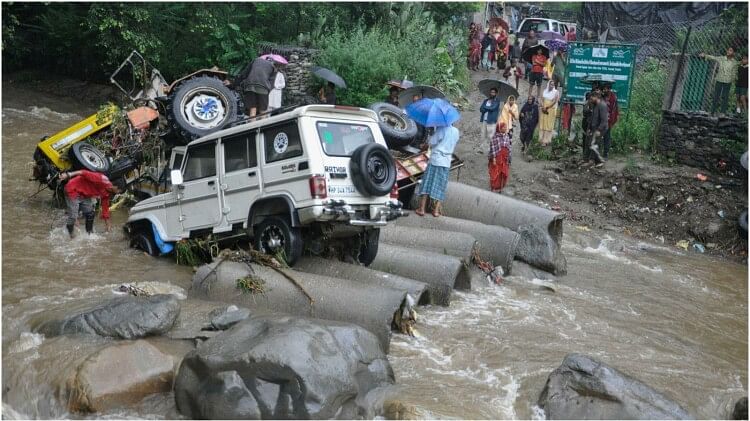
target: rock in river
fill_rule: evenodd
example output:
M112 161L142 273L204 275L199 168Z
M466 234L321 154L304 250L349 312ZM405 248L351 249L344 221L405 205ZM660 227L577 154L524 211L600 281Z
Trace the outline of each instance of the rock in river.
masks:
M188 418L228 419L291 418L316 419L373 417L380 409L373 408L374 395L379 395L395 381L392 369L375 336L359 326L344 323L286 316L252 316L204 343L186 356L181 365L174 386L177 409Z
M57 320L48 321L41 325L38 330L47 336L54 336L66 334L90 334L121 339L136 339L151 335L160 335L171 329L180 312L180 304L175 296L163 294L145 297L126 296L114 298L99 306L85 312Z
M538 405L545 410L547 419L691 419L690 415L677 404L645 384L585 355L569 354L565 358L561 366L551 373L539 398Z
M133 342L119 343L104 348L87 357L69 376L64 389L69 410L77 412L99 412L125 405L137 403L149 394L167 392L171 390L177 361L174 357L163 352L145 340L138 340Z

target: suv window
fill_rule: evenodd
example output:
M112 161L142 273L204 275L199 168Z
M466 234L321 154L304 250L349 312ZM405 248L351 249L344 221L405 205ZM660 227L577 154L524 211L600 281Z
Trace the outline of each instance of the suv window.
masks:
M539 20L535 19L536 20L527 20L523 25L520 32L528 33L530 30L534 30L537 34L543 31L549 30L549 26L547 21L543 20Z
M554 22L552 24L553 31L556 32L560 32L560 27L559 29L558 23Z
M171 170L180 169L183 161L183 157L184 157L183 153L175 153L175 157Z
M183 175L184 181L189 181L206 177L216 176L215 142L206 143L191 147L187 151L187 158Z
M257 156L255 144L255 133L248 132L222 139L225 170L227 173L255 167L257 166Z
M294 120L263 129L265 157L266 164L287 159L303 155L303 153L297 121Z
M340 156L349 157L359 147L368 143L375 142L372 132L368 126L360 124L353 124L326 122L318 122L316 125L321 144L326 155L333 156Z

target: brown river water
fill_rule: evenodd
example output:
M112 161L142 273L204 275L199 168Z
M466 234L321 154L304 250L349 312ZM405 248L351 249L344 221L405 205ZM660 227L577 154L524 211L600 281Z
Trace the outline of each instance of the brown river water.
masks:
M509 279L506 284L455 293L451 307L420 307L417 338L394 334L389 357L395 371L401 401L416 406L418 415L429 418L543 419L544 415L535 405L549 373L572 351L591 355L667 394L698 418L723 418L735 400L747 395L748 369L748 267L668 247L581 231L567 224L563 248L568 260L569 274L558 281L556 292L546 291L527 281ZM58 401L53 387L64 367L103 341L94 339L45 338L30 331L33 324L44 312L77 308L112 296L112 288L126 281L158 281L188 288L191 269L175 265L172 259L154 259L130 249L121 230L105 233L100 219L96 223L97 234L68 240L61 209L52 208L49 191L30 199L37 186L29 181L31 157L38 139L73 124L94 111L78 104L29 92L5 89L2 98L2 388L3 417L44 418L72 417ZM171 394L153 396L132 407L97 416L109 418L178 418ZM115 226L127 219L125 209L113 212Z

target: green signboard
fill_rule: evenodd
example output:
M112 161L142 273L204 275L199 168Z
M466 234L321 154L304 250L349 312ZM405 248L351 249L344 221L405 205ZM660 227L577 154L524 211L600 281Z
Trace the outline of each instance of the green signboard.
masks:
M636 59L637 45L572 42L569 45L566 72L566 90L563 101L583 104L585 100L585 93L591 90L591 85L582 83L581 79L593 75L600 75L607 79L615 80L612 90L616 93L620 108L628 108Z

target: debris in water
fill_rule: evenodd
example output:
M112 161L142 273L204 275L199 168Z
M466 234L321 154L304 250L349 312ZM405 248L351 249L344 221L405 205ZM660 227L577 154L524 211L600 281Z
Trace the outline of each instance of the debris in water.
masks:
M701 181L705 181L709 178L708 177L701 173L697 173L696 176L697 179Z
M704 253L705 252L705 248L702 244L698 243L694 243L696 244L693 244L693 249L698 252L700 253Z
M588 232L592 231L591 230L588 226L582 225L584 226L576 226L577 229L581 231Z
M688 249L689 245L689 241L685 240L681 240L676 243L676 246L685 250L686 252Z
M490 261L484 261L479 254L478 248L474 248L472 252L472 262L478 267L486 274L489 281L498 285L502 283L503 280L502 275L502 267L499 275Z
M247 276L236 280L236 285L243 293L258 294L264 294L266 290L266 284L264 280L260 278L253 275L249 275Z
M725 216L725 212L722 210L720 210L716 213L722 218L726 217Z
M124 293L135 296L150 296L151 294L144 289L136 286L132 284L124 284L119 286L116 290L117 292Z

